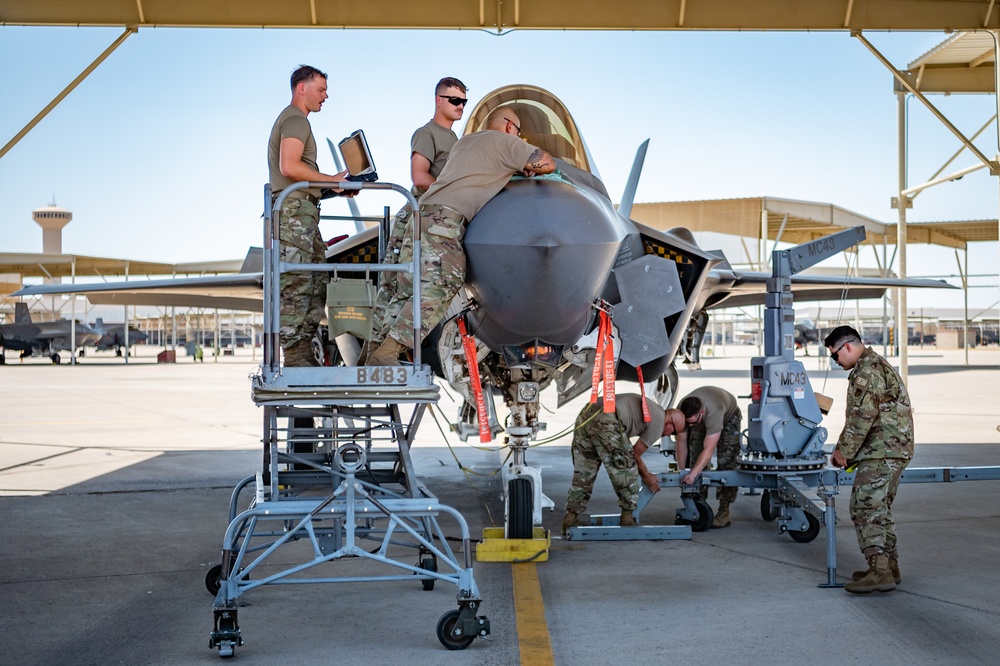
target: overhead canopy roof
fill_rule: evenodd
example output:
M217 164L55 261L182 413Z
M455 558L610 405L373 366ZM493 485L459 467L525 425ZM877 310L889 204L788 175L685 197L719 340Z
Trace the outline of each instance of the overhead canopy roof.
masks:
M286 3L267 0L65 0L0 0L0 24L19 25L287 28L411 28L508 30L512 29L713 30L968 30L1000 26L1000 19L993 3L987 0L634 0L626 3L591 0L509 0L505 2L480 0L295 0Z
M685 227L692 231L708 231L752 238L762 238L762 212L767 211L767 239L799 244L826 236L846 228L864 226L868 236L865 243L896 243L896 226L877 221L834 205L768 197L753 198L676 202L638 203L633 205L631 216L634 220L658 229L666 230L676 227ZM998 220L980 220L955 222L907 223L907 243L929 243L965 250L967 241L998 241Z
M0 253L0 273L10 273L19 274L24 277L67 277L72 275L81 276L166 275L181 274L234 273L240 271L245 260L231 260L175 264L67 254L9 253Z
M996 85L994 40L989 32L967 32L953 35L911 63L903 74L914 88L924 93L994 93ZM895 84L897 92L904 90L898 80Z

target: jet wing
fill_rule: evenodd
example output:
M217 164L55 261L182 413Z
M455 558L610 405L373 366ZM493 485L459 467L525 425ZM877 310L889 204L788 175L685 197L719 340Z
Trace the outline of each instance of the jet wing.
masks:
M153 280L143 280L87 284L56 284L31 286L23 288L11 295L18 296L73 294L84 294L92 304L169 306L240 310L262 312L263 272L249 272L241 274Z
M846 278L842 276L812 275L807 273L792 275L792 291L797 301L846 300L881 298L886 289L899 287L918 288L959 289L945 281L922 278L872 278L860 277ZM737 271L723 267L712 269L704 294L705 300L703 307L709 309L764 304L767 280L772 279L771 273Z

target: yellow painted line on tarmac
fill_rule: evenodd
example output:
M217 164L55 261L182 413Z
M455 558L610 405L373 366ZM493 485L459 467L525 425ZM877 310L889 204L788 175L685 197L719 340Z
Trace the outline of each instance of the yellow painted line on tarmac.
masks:
M537 573L537 568L534 562L512 564L513 591L515 612L520 654L520 663L525 666L549 666L554 664L554 660L544 612L544 605Z

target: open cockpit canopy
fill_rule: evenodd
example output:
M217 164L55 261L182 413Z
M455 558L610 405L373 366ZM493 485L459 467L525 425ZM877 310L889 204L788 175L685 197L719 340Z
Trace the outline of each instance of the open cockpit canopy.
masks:
M551 93L539 87L527 85L510 85L495 90L487 94L476 106L470 115L464 131L465 135L478 131L484 126L487 117L494 109L501 106L510 107L520 119L521 137L529 143L549 152L552 156L588 172L592 172L584 142L571 115L563 103Z

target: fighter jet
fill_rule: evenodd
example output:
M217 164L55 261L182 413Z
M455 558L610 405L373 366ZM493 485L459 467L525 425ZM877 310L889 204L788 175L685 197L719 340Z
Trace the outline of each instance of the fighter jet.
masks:
M530 536L532 524L541 523L540 509L554 504L540 492L540 474L525 465L524 450L545 426L539 419L539 394L552 383L556 386L559 405L603 383L607 390L609 367L615 380L643 381L646 393L666 408L674 399L677 383L674 361L680 350L695 361L711 308L763 303L769 273L735 272L721 252L701 249L688 229L655 230L629 218L647 144L641 145L619 207L613 204L570 112L551 92L530 85L514 85L488 93L469 116L465 134L481 129L490 110L508 105L521 120L521 135L526 141L551 153L560 169L554 175L531 178L516 177L469 222L464 241L468 264L465 288L454 301L445 322L425 340L422 355L465 399L453 428L464 439L476 433L487 438L504 430L514 460L505 470L508 536ZM946 283L924 280L852 279L848 286L840 278L796 275L792 290L808 292L807 300L879 298L888 285L949 287ZM378 256L378 230L371 229L333 246L327 256L332 263L368 263ZM501 428L492 396L499 394L510 414ZM474 351L465 352L463 328L474 342Z
M126 345L125 324L105 324L102 318L98 318L92 328L101 336L94 344L97 351L108 351L113 349L118 357L123 355L123 349ZM144 342L148 336L143 332L132 326L128 327L127 346L131 346L137 343Z
M84 322L63 320L33 323L26 303L20 302L15 304L15 320L13 324L0 325L0 350L18 350L22 358L33 355L48 356L54 365L60 363L60 351L71 350L72 328L75 328L75 337L77 349L85 345L94 343L102 336ZM6 363L6 354L0 351L0 364Z
M555 386L559 406L599 384L612 390L614 380L642 381L647 394L666 407L673 402L677 388L676 355L696 356L712 308L763 303L770 274L734 271L721 252L702 249L688 229L657 230L629 219L647 144L640 147L618 207L613 204L571 113L553 93L531 85L513 85L489 92L470 114L465 133L480 130L490 110L509 105L520 117L522 138L552 154L559 168L556 174L532 178L516 177L469 222L464 242L468 262L466 284L449 309L449 317L424 341L422 358L465 399L452 427L462 438L504 436L514 455L504 472L509 536L531 536L532 525L541 523L541 508L555 506L541 491L541 474L524 463L525 451L546 425L540 420L540 394L547 386ZM951 287L938 281L853 278L847 286L837 277L794 275L792 290L810 300L877 298L890 286ZM356 273L340 270L341 278L366 278L364 267L380 258L379 228L374 227L331 246L326 254L330 263L359 265ZM260 273L248 273L235 277L219 276L216 286L260 289ZM343 335L336 337L335 362L357 357L358 341ZM499 397L509 413L501 427L493 397ZM209 285L209 278L183 280L184 290ZM106 298L119 287L107 284L92 288ZM144 287L134 280L121 286L135 294ZM46 293L55 287L34 287L18 293ZM170 289L166 281L160 281L152 291Z

